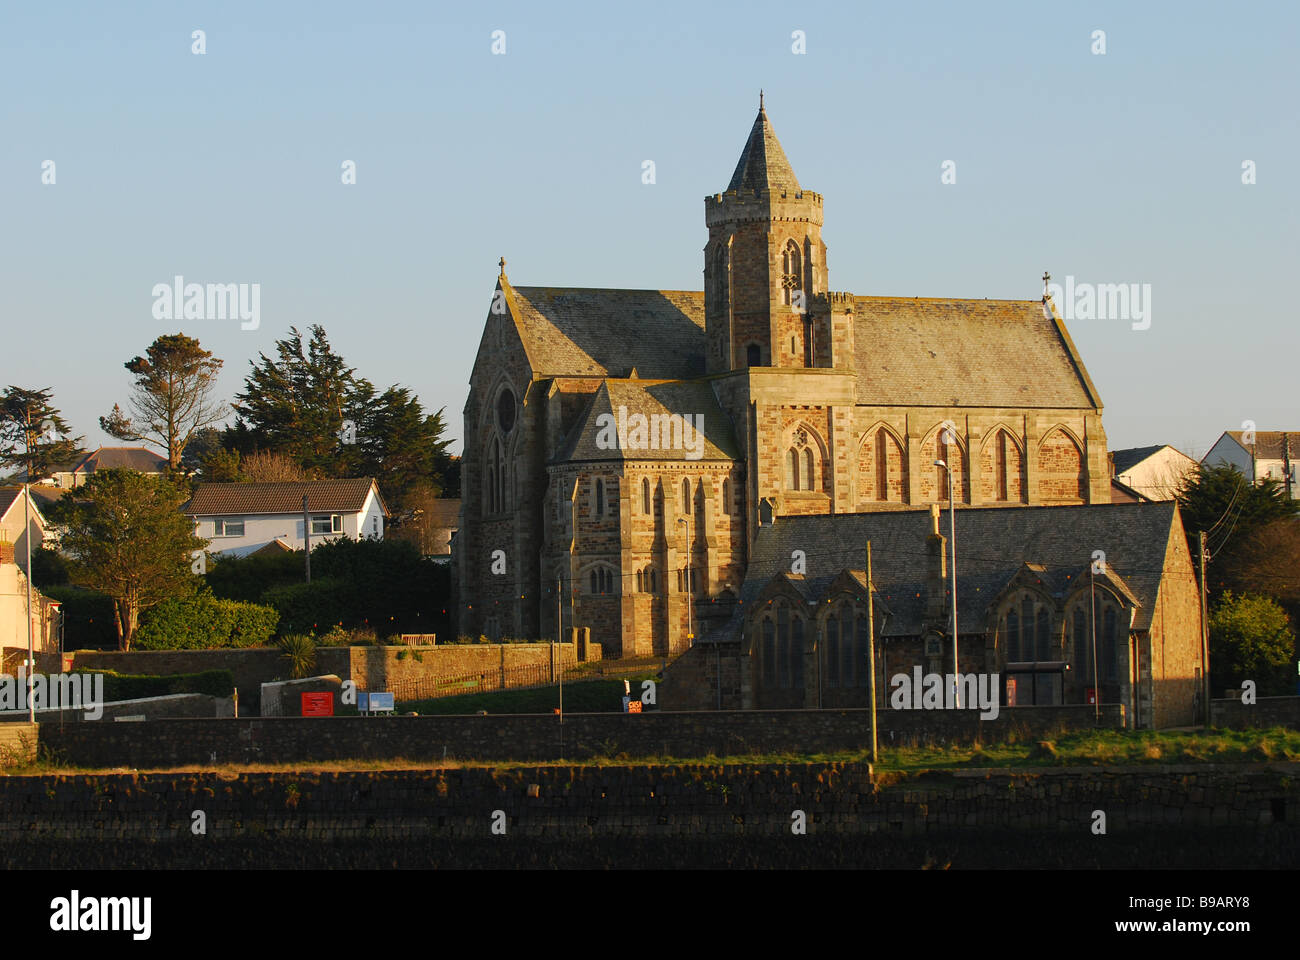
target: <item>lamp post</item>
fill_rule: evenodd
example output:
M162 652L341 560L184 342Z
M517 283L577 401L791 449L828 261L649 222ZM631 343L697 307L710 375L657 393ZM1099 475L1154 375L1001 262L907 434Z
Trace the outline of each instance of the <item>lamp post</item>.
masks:
M693 647L693 627L692 614L693 594L692 571L692 548L690 536L690 521L688 517L679 517L677 522L686 524L686 586L688 622L688 645Z
M953 479L952 470L944 460L936 459L934 465L942 467L947 474L950 509L950 535L952 551L951 567L952 621L952 651L954 671L954 706L960 708L960 684L958 660L957 599L956 568L955 503L953 488Z

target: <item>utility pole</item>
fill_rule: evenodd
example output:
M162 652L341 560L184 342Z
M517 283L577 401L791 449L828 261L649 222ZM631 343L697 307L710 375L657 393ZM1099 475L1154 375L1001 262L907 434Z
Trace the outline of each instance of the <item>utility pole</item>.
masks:
M1284 485L1287 500L1292 500L1292 486L1291 463L1289 452L1289 433L1283 433L1282 440L1283 473Z
M305 565L306 582L310 585L311 579L311 572L310 555L311 551L310 532L310 519L308 511L308 498L305 493L302 498L302 505L304 525Z
M1095 568L1090 564L1089 568L1090 582L1090 615L1089 619L1091 630L1093 675L1094 681L1093 694L1095 709L1095 721L1100 724L1100 693L1097 655L1096 630L1095 579Z
M35 723L34 703L32 697L32 676L35 671L32 617L32 579L30 501L30 467L26 472L25 482L23 487L24 503L24 515L26 550L26 602L28 662L27 681L27 698L29 717L29 722ZM30 419L30 409L28 415Z
M874 587L872 573L872 563L871 542L867 542L867 562L866 566L867 580L868 642L868 683L870 691L870 711L871 759L873 764L878 763L878 735L876 705L874 604Z
M1200 600L1201 626L1202 694L1204 705L1204 722L1207 729L1210 725L1210 690L1208 670L1208 629L1206 583L1207 537L1205 532L1201 531L1199 535Z

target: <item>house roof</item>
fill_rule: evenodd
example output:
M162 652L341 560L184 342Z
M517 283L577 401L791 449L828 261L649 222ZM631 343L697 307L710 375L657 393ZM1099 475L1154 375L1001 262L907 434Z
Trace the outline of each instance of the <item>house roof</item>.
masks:
M801 188L762 105L760 109L726 191L786 192L799 193Z
M1173 502L958 509L957 565L959 634L963 618L971 630L982 632L989 606L1017 574L1035 576L1049 594L1064 596L1081 577L1087 577L1095 549L1104 551L1107 570L1120 593L1129 592L1139 603L1133 628L1147 629L1165 564L1165 552L1177 511ZM874 577L878 598L890 615L881 636L915 636L921 634L930 569L926 541L932 529L928 510L784 517L758 529L741 595L741 610L755 600L775 575L789 571L795 549L806 554L806 584L813 599L820 599L840 571L865 568L865 544L872 542ZM948 536L948 516L941 517L940 532Z
M858 404L1002 407L1100 407L1082 364L1060 322L1045 315L1042 301L978 300L860 296L855 298L857 397Z
M1111 503L1126 503L1148 501L1152 499L1112 476L1110 481L1111 487Z
M675 379L698 377L705 374L704 352L705 344L704 296L702 292L534 287L514 287L502 280L523 345L537 376L626 376L634 366L644 375Z
M1253 449L1256 459L1283 459L1283 437L1289 437L1289 457L1294 460L1300 460L1300 430L1294 431L1256 431ZM1250 452L1252 447L1242 441L1243 431L1225 431L1225 434L1237 442L1246 451Z
M1114 473L1118 475L1130 470L1164 450L1170 450L1187 461L1190 465L1195 463L1194 459L1167 444L1149 446L1110 451L1110 455L1114 468Z
M161 473L167 467L168 459L142 447L101 447L82 458L71 471L75 473L119 468L132 470L143 473Z
M740 459L729 419L719 406L709 382L671 381L605 380L600 385L583 415L572 430L560 460L596 461L607 460L733 460ZM616 444L612 447L602 445L601 415L609 415L617 429L621 409L625 409L629 421L636 413L645 416L649 425L655 423L650 417L676 415L690 419L692 431L703 417L703 441L693 436L689 447L692 457L687 457L684 425L682 431L682 447L652 449L645 446L622 448ZM646 443L653 431L656 444L662 441L662 431L647 430ZM629 422L627 438L630 444L638 442L633 435L634 424ZM700 449L700 457L693 457L694 449ZM676 441L679 437L670 434L669 441Z
M459 517L461 506L461 499L438 499L428 502L426 508L428 516L435 527L442 529L457 529L459 524Z
M22 486L2 486L0 490L0 519L6 517L12 508L16 505L21 509L22 503ZM48 522L40 512L38 499L34 491L31 497L32 509L39 525L44 529Z
M190 516L233 516L259 514L298 514L302 512L302 497L307 494L309 511L316 512L354 513L362 511L372 487L379 496L376 482L371 478L350 478L292 482L232 483L205 483L198 486L190 500L181 509ZM378 502L387 517L386 508L381 497Z

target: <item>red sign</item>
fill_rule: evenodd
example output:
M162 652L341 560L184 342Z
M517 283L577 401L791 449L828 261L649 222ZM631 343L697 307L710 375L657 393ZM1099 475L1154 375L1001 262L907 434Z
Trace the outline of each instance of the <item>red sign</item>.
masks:
M1016 693L1017 683L1015 677L1011 676L1006 678L1006 706L1016 706Z
M628 704L628 713L642 713L642 702L638 699L631 699Z
M303 692L301 696L301 716L306 717L324 717L333 716L333 695L329 692Z
M1091 704L1097 704L1096 692L1095 688L1089 686L1086 690L1086 703Z

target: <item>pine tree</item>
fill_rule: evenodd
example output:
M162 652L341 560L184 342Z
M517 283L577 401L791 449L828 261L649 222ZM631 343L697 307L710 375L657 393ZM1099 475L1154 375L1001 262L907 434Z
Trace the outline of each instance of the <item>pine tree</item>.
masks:
M22 466L25 480L35 482L50 475L59 467L68 465L83 452L79 447L83 437L71 437L68 425L52 402L52 392L50 388L35 390L9 386L0 397L0 465L10 468Z

